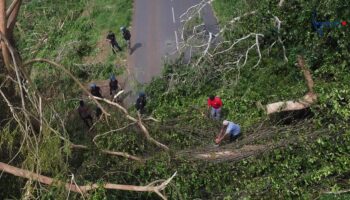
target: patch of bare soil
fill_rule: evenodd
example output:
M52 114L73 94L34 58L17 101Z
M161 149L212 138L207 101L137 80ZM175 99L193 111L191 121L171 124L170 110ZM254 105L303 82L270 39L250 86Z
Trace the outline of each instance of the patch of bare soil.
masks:
M97 49L96 55L93 55L83 58L83 62L85 63L92 64L104 63L108 58L109 55L111 51L111 48L109 44L105 39L105 35L107 35L107 31L103 31L96 45L96 49Z

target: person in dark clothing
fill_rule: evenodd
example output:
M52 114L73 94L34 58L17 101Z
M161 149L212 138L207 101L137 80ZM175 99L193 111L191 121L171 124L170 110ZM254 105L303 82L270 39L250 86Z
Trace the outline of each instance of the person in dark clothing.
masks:
M118 48L119 51L123 51L122 50L117 41L116 40L115 34L111 31L109 31L107 36L106 40L110 42L112 49L114 54L116 54Z
M147 103L146 96L144 93L140 93L138 98L137 98L135 106L137 111L141 114L144 114L146 103Z
M125 28L127 27L121 27L120 29L122 33L124 40L126 41L129 52L130 54L131 52L131 40L130 42L131 38L131 34L129 30L127 29Z
M97 106L95 111L96 113L96 118L100 118L101 114L102 116L102 111L100 107Z
M110 90L110 94L112 97L113 100L113 96L117 94L118 90L118 81L113 74L110 78L109 86Z
M89 129L91 127L93 123L93 119L91 115L90 109L86 106L85 105L84 101L82 100L78 103L80 103L80 105L78 109L78 112L80 117Z
M92 83L94 84L91 84L90 91L92 95L98 97L103 98L101 94L101 91L100 86L99 88L96 84Z

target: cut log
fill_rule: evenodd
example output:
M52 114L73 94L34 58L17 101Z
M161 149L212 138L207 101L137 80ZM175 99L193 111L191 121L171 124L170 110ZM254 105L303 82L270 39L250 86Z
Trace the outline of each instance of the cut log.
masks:
M280 112L285 111L293 111L300 110L308 108L313 104L315 103L317 99L317 95L315 94L313 89L314 85L314 84L310 70L305 66L305 61L303 57L302 56L298 56L298 65L301 69L303 71L304 77L306 81L308 89L308 93L300 99L298 100L294 100L282 101L273 103L266 105L266 111L268 115L271 114Z

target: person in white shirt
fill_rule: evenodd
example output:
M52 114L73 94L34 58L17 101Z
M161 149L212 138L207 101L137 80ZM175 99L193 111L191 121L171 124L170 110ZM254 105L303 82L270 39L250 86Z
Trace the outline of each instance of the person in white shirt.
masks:
M221 130L217 136L215 140L215 143L219 145L225 138L230 139L231 142L238 138L241 134L240 126L239 125L227 120L225 120L223 121L223 125L221 129Z

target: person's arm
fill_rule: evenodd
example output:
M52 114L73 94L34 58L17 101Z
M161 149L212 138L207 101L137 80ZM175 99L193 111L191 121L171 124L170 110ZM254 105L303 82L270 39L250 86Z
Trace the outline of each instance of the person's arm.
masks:
M223 105L222 101L223 100L219 99L219 106L222 107Z
M228 128L223 126L215 141L216 143L217 144L218 144L222 141L226 134L226 129Z
M221 142L225 137L227 133L224 133L221 137L217 138L216 143L218 144L222 143Z
M217 138L219 138L224 134L225 128L226 127L222 127L220 131L217 136Z

